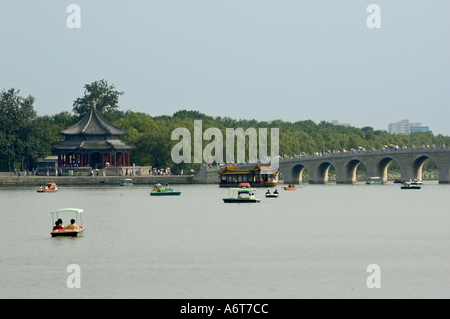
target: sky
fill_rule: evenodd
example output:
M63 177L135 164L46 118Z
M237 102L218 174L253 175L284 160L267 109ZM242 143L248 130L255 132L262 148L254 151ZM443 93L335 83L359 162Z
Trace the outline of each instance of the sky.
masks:
M196 110L211 116L268 121L279 119L292 122L305 120L349 123L356 127L370 126L377 130L387 130L390 123L406 119L427 126L436 134L450 135L450 18L450 0L411 1L267 0L150 0L144 1L106 0L0 0L0 89L17 88L23 96L33 95L36 100L34 106L39 115L52 115L73 109L73 100L84 95L84 85L103 79L125 93L119 99L120 109L146 113L152 116L169 115L183 109ZM367 20L375 11L366 12L371 3L380 7L380 28L368 28ZM80 28L68 28L67 20L75 12L66 8L75 3L80 9Z

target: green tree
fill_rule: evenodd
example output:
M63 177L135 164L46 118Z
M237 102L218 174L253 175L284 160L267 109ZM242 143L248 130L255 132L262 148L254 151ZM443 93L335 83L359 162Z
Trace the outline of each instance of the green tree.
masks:
M31 94L25 98L19 95L20 91L13 88L6 90L2 90L0 94L0 159L2 162L2 167L10 169L12 164L16 160L22 163L29 160L34 161L39 157L49 153L49 149L52 138L51 129L51 124L38 117L33 107L35 99Z
M124 92L120 92L116 90L114 85L109 85L107 80L102 79L102 80L93 82L84 86L85 89L84 96L75 100L73 104L73 112L78 115L81 119L89 110L91 102L95 99L96 101L96 108L106 119L110 121L116 119L120 115L120 111L118 111L119 106L118 104L119 96L124 94Z

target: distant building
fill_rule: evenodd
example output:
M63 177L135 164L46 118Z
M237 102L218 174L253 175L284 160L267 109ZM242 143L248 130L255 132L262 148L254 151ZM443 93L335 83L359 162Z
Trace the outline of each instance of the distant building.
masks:
M408 118L403 120L396 123L391 123L388 125L388 129L389 133L394 134L403 134L408 135L412 132L419 131L429 131L429 127L427 126L422 126L420 122L409 122Z
M423 132L429 131L429 127L427 126L413 126L415 127L411 127L410 130L411 133L417 131L425 131Z
M337 120L333 120L331 123L335 125L350 126L350 123L339 123L339 121Z

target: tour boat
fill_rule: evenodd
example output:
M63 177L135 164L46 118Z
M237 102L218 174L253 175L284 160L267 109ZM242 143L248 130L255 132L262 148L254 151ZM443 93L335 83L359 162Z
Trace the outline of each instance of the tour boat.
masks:
M411 182L405 182L403 186L401 186L401 189L421 189L421 186L412 184Z
M367 180L366 184L382 184L382 179L381 181L380 177L369 177Z
M234 188L239 187L239 182L246 182L252 187L275 187L278 183L278 173L279 169L274 167L270 167L267 165L257 165L254 167L247 168L241 167L235 167L231 165L227 165L229 166L220 167L220 171L218 172L220 180L219 185L221 187L232 187Z
M240 183L238 188L229 188L229 193L231 192L235 192L237 193L237 197L233 197L225 198L223 199L224 203L259 203L261 199L256 199L253 194L257 190L253 188L250 188L250 184L248 183ZM242 195L243 194L246 196L242 197Z
M36 191L39 193L53 193L58 191L57 185L54 183L47 183L45 187L41 187Z
M158 183L159 184L154 185L152 190L150 193L151 196L177 196L181 194L181 192L179 191L174 191L173 188L169 187L162 186L162 185Z
M83 212L83 209L77 208L62 208L64 209L59 209L51 212L52 216L53 226L55 226L55 222L59 219L59 214L64 213L70 213L75 214L75 222L79 221L79 224L77 228L70 228L70 225L60 229L54 229L57 227L54 227L52 233L51 231L51 236L54 237L66 236L73 237L79 237L83 235L84 229L81 225L82 223L81 212Z
M123 180L120 184L120 186L133 186L132 179L127 179Z

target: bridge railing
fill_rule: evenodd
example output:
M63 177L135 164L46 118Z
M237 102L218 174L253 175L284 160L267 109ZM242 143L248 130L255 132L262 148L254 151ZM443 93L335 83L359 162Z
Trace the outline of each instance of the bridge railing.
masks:
M307 160L314 159L318 157L330 157L353 156L356 154L376 154L395 153L418 152L423 152L424 150L443 151L450 151L450 146L443 145L439 146L433 145L421 145L417 147L413 145L409 148L407 146L403 146L397 149L393 149L388 147L380 149L365 150L348 150L347 152L334 150L329 152L315 152L315 154L302 154L286 156L280 156L279 159L280 162L287 161L303 159ZM271 161L276 158L271 158L268 163L266 161L262 162L258 159L257 161L248 161L244 163L224 163L212 165L206 164L202 165L202 169L209 170L217 170L221 167L228 165L236 166L241 167L249 167L253 165L257 165L261 164L270 165Z

